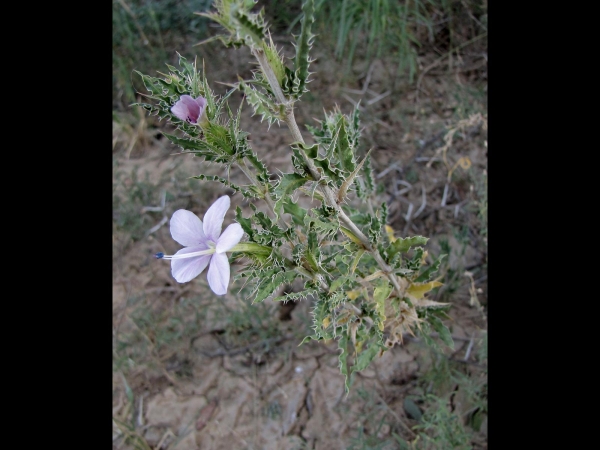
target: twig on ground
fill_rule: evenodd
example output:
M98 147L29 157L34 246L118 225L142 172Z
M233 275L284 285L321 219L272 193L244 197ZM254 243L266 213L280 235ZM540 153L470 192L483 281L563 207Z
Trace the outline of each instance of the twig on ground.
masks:
M385 169L376 175L377 179L381 178L386 175L386 174L392 170L396 170L401 173L401 169L398 164L399 163L393 163ZM411 186L410 184L406 182L398 181L399 183Z
M156 212L160 212L164 210L166 202L166 190L163 190L161 194L161 205L159 206L146 206L141 209L140 213L142 214L149 211Z
M153 227L146 231L145 236L146 234L146 237L155 232L168 222L168 220L169 220L167 216L163 216L163 217L160 222Z
M409 203L408 210L404 217L406 221L406 222L410 222L412 213L412 211L414 207L412 203Z
M485 32L459 45L447 52L437 59L423 70L419 75L416 85L417 94L416 97L416 102L419 103L419 92L420 86L425 75L432 69L442 62L448 57L451 57L452 53L486 36L487 36L487 32Z
M469 342L468 348L467 348L464 359L463 359L465 362L468 361L471 352L474 344L474 334L473 334Z
M357 107L358 102L353 99L347 95L346 94L342 94L342 96L346 99L351 103L352 103L355 108Z
M448 196L449 183L446 183L444 188L443 195L440 205L442 207L446 206L447 194Z
M381 396L377 391L374 391L375 394L388 411L398 422L398 423L414 437L416 437L416 435L412 429L405 424L403 420L399 417L397 413L391 409L387 403Z
M371 105L377 102L391 94L391 91L389 90L385 92L376 96L376 97L368 101L367 100L367 105Z
M138 412L138 419L137 417L138 426L142 427L143 425L144 427L143 408L143 401L144 395L143 393L140 397Z
M422 201L421 205L413 217L413 219L418 217L422 211L423 211L426 206L427 202L426 201L426 196L425 187L423 184L422 189Z
M212 352L206 352L202 350L198 349L198 353L210 358L224 356L234 356L264 345L267 344L278 344L286 340L292 339L294 337L290 335L281 337L268 339L259 341L249 345L232 349L220 349L216 351Z

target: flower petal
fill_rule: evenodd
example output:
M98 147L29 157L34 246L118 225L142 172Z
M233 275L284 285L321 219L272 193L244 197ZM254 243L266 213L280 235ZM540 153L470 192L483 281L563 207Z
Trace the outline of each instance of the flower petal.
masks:
M227 292L230 276L230 267L228 259L225 253L216 253L212 255L207 275L207 278L209 285L215 294L219 295L223 295Z
M188 95L182 95L179 101L183 102L188 109L189 114L188 115L189 121L192 123L197 123L197 121L200 116L200 107L196 100L192 97Z
M185 104L180 100L175 103L175 104L171 109L171 111L175 116L181 120L186 121L189 115L189 110Z
M204 97L200 96L195 99L195 100L197 104L198 104L200 109L199 116L202 116L207 104L207 100Z
M205 242L206 240L202 222L195 214L187 210L181 209L174 213L170 221L170 231L173 238L176 241L180 244L187 247L191 246L195 246ZM206 245L203 249L209 248Z
M200 274L206 267L210 261L212 255L205 255L201 256L182 259L175 259L171 260L171 267L172 275L178 283L183 283L188 282ZM179 250L175 255L179 255L202 250L206 249L206 246L199 246L195 247L189 247Z
M204 216L203 230L206 238L216 243L221 233L222 225L225 215L230 206L230 198L226 195L216 200L209 208Z
M239 223L232 223L226 228L219 238L216 245L216 253L223 253L229 250L238 243L241 239L244 233L243 229Z

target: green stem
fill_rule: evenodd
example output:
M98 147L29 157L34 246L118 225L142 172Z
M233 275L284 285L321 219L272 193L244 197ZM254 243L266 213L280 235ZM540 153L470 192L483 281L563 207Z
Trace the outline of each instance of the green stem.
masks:
M327 185L321 185L320 190L328 206L335 209L340 219L353 234L359 239L363 246L373 257L392 284L400 298L404 297L404 292L408 283L401 278L397 278L393 272L391 267L385 262L377 250L372 245L370 241L346 214L337 202L337 197L333 190ZM277 100L285 109L285 116L283 119L288 126L295 142L305 143L294 116L293 105L293 101L288 101L283 93L275 75L264 53L261 49L253 49L252 52L257 59L264 74ZM306 154L302 148L300 148L301 155L311 175L315 181L320 181L321 175L314 163Z

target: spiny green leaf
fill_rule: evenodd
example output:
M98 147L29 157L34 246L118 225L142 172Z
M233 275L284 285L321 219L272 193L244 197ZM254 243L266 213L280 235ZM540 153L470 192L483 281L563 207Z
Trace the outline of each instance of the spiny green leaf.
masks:
M302 155L303 145L298 143L297 145L291 145L292 151L292 163L294 167L296 173L302 176L310 176L310 173Z
M342 183L339 189L338 194L338 202L342 202L345 198L348 190L350 186L355 180L356 176L362 167L364 163L368 157L372 149L370 149L367 154L360 163L354 170ZM383 222L385 223L385 219Z
M308 234L308 241L304 252L302 256L304 261L308 264L314 273L322 272L321 261L321 254L319 246L319 240L317 234L315 230L309 227Z
M136 70L133 71L138 74L142 79L142 81L147 91L154 95L162 94L163 90L162 86L159 85L157 78L146 75Z
M306 215L304 219L304 222L307 227L309 226L313 227L323 233L328 237L331 238L335 236L340 228L339 221L338 217L333 217L325 221L319 219L319 218Z
M288 96L292 96L297 99L301 95L300 88L300 80L298 77L297 72L291 70L287 67L285 67L285 75L281 86L284 94Z
M291 283L298 275L298 273L294 271L283 271L276 273L271 279L265 279L259 284L256 295L252 302L254 304L262 301L274 293L275 290L280 286L285 283Z
M258 211L254 205L251 202L249 205L254 212L251 218L254 223L259 225L262 227L262 231L255 231L252 237L253 241L263 245L280 246L282 243L281 238L285 236L285 231L281 228L269 217L261 211Z
M406 268L413 271L417 271L421 268L423 257L424 251L423 247L416 247L413 252L413 255L411 259L406 261ZM400 256L400 253L396 254Z
M298 153L298 157L301 157L300 148L305 152L306 156L312 160L321 176L321 178L330 183L333 182L340 183L342 179L342 172L337 168L331 165L330 160L327 156L323 157L319 157L318 154L319 145L317 144L310 146L297 143L292 146Z
M263 19L262 10L257 14L248 13L248 11L238 10L236 16L237 20L239 24L237 32L244 40L245 44L251 47L264 48L265 44L264 40L265 40L266 25Z
M385 350L387 349L385 347L376 342L372 342L368 348L360 353L356 359L355 363L352 367L352 372L350 373L358 372L365 369L375 358L379 354L380 349Z
M346 128L346 117L342 116L339 121L339 131L336 148L341 167L345 173L352 173L356 166L354 155L354 148L350 141Z
M380 240L382 232L383 223L377 215L368 214L369 220L367 231L368 235L372 243L378 244Z
M282 61L282 58L272 40L271 36L269 36L269 43L264 47L265 55L275 75L280 86L282 86L283 81L285 77L285 68Z
M242 227L245 233L249 235L251 241L252 240L253 240L254 231L252 228L252 222L250 218L243 218L242 213L242 212L239 206L237 206L236 209L235 219Z
M314 36L311 32L311 28L314 21L314 13L315 9L314 0L305 0L302 6L303 15L301 23L301 31L298 43L296 47L295 68L295 72L299 81L296 98L299 98L301 94L307 91L305 87L308 81L307 79L309 75L308 68L311 61L309 55L310 50Z
M360 113L359 104L360 106L360 101L355 107L351 116L348 121L348 138L351 145L356 149L358 145L361 132L360 131L360 119L359 117Z
M275 195L276 199L274 207L274 212L279 219L280 212L285 200L290 197L295 190L306 183L309 179L296 173L286 173L281 176L273 191Z
M302 266L303 261L303 257L306 250L306 246L305 245L301 243L297 243L293 249L292 252L292 256L294 263L298 266Z
M342 275L333 280L329 287L329 292L332 293L337 291L341 289L344 289L343 286L350 281L353 277L348 276L344 275Z
M418 328L418 334L422 337L425 344L433 350L440 349L436 341L430 336L431 330L431 325L427 322L422 322L420 328Z
M432 275L433 274L438 271L442 261L447 255L442 253L428 268L421 272L415 280L417 282L421 282L429 280Z
M439 318L432 314L428 314L428 320L431 324L434 330L438 332L440 338L449 348L454 349L454 343L451 334L449 330L443 323Z
M304 225L304 219L307 213L307 210L301 207L296 203L294 203L291 197L283 200L283 207L284 213L290 214L294 223L298 225Z
M257 155L253 151L249 151L243 156L248 159L253 166L257 169L258 173L257 177L259 181L261 181L265 183L268 182L270 176L266 165L262 161L258 159Z
M221 40L225 46L230 47L230 46L239 47L243 45L254 47L263 48L266 29L266 25L263 18L262 10L257 14L249 12L256 2L253 0L248 1L230 0L214 0L214 6L217 11L208 13L194 13L208 18L220 24L230 34L214 36L195 45L200 45L215 39Z
M414 237L402 238L398 238L393 242L390 245L387 249L388 257L391 258L398 252L402 253L406 253L412 247L420 245L425 245L429 239L425 237L421 236L412 236Z
M309 156L314 160L316 165L322 168L325 175L331 180L335 182L335 186L339 187L356 169L354 140L350 140L348 132L348 118L337 109L332 114L326 114L326 120L321 122L321 130L309 127L318 143L323 146L325 150L323 157L319 157L317 151L311 149ZM350 180L345 188L346 190L353 181Z
M314 306L311 312L313 319L313 323L312 328L314 332L312 338L316 340L331 339L334 337L333 333L331 329L323 325L326 318L330 320L332 316L332 309L334 308L331 303L330 298L313 283L312 280L308 280L305 284L305 288L310 289L315 289L315 295Z
M367 155L363 171L366 190L368 194L371 194L374 190L374 180L373 171L371 165L371 159Z
M307 248L304 254L304 259L308 264L312 270L313 272L317 273L321 271L320 261L318 256L314 254L314 252Z
M176 136L163 132L161 133L169 139L172 143L177 145L183 148L181 149L194 151L195 150L205 150L208 146L203 142L198 140L194 140L185 138L180 138Z
M349 268L349 272L353 274L355 271L362 256L364 255L365 251L364 249L358 249L355 253L354 259L353 259L352 263Z
M364 182L361 182L360 178L355 178L354 181L354 185L356 194L360 199L365 200L369 197L367 192L363 187Z
M292 292L284 294L284 295L273 298L273 301L294 301L308 298L309 296L313 296L317 293L317 289L305 289L299 292Z
M308 236L307 249L311 251L318 251L319 249L319 241L318 236L316 232L313 228L309 228L308 231Z
M214 181L219 182L228 187L236 191L241 193L245 198L257 198L259 197L258 193L254 190L252 185L249 190L241 187L231 182L224 178L218 176L212 175L207 175L201 174L197 176L193 176L192 178L201 180Z
M386 202L382 202L380 209L378 210L379 216L379 220L383 227L383 224L386 224L388 216L388 207Z
M240 79L239 85L240 89L245 95L245 99L253 108L255 114L259 114L261 117L261 122L265 119L267 119L269 126L277 121L278 125L282 119L283 121L283 111L281 107L275 105L272 99L268 96L260 92Z
M237 153L237 143L230 133L227 127L214 123L210 122L204 129L205 141L214 148L221 152L223 154L231 155L232 156Z

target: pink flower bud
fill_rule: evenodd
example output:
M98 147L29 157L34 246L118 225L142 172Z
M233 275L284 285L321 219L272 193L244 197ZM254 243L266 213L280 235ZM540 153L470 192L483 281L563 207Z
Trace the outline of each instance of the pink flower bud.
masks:
M206 108L207 102L204 97L200 96L195 99L189 95L182 95L180 98L171 109L171 112L177 117L182 120L192 124L198 124L204 113Z

